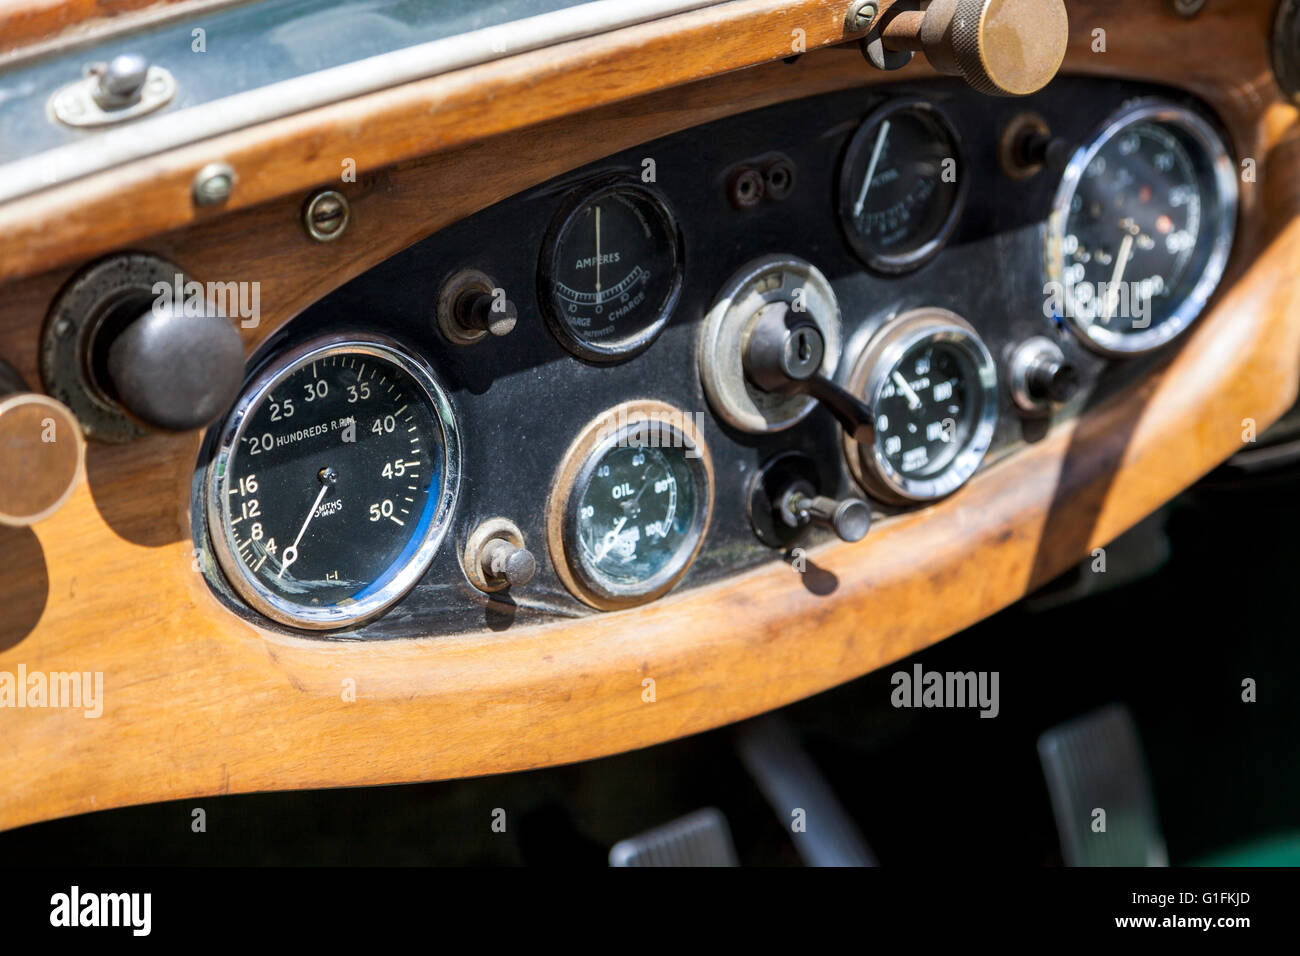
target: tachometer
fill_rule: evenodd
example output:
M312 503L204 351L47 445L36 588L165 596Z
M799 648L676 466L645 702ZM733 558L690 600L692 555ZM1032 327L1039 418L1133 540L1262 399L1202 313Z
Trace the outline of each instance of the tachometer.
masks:
M839 181L838 207L841 222L850 246L867 265L880 272L894 274L918 268L938 254L956 226L966 191L965 171L956 132L938 110L923 100L899 99L869 114L849 143Z
M1064 319L1086 345L1106 355L1128 355L1155 350L1186 330L1200 314L1223 274L1234 236L1238 196L1234 166L1219 135L1197 113L1162 101L1142 100L1111 117L1092 141L1077 152L1061 179L1048 229L1046 255L1050 312Z
M583 601L602 610L624 607L651 600L667 591L686 573L701 545L711 510L713 479L710 458L690 417L668 405L644 400L617 407L591 423L573 444L560 468L550 507L549 534L553 560L566 586Z
M548 324L561 343L578 357L599 362L615 361L635 355L649 346L666 325L682 288L682 250L679 230L668 208L656 194L640 185L616 178L582 194L562 208L545 242L539 278L539 294Z
M295 350L256 377L223 426L207 478L207 517L215 554L228 581L251 606L280 623L303 628L335 628L364 621L392 605L423 575L443 538L456 501L459 475L459 439L448 400L424 362L385 339L360 336L319 340Z

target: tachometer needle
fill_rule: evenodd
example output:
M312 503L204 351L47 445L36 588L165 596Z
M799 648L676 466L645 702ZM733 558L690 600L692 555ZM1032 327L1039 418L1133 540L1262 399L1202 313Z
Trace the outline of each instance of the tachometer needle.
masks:
M919 397L909 385L902 375L898 371L894 371L892 375L893 380L899 389L903 392L907 399L911 410L916 410L922 408L922 403Z
M882 124L861 190L854 208L854 219L860 217L869 191L873 182L878 164L881 158L891 127L891 122L886 119Z
M282 577L286 569L296 561L298 556L298 546L313 518L324 496L331 486L329 482L322 482L322 486L308 514L291 546L285 549L283 553L279 572L276 577Z

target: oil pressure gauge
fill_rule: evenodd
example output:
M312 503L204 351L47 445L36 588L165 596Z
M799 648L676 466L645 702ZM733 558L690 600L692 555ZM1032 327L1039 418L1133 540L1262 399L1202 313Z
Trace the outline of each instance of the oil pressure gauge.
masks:
M562 345L581 358L598 362L610 362L628 358L647 348L664 328L676 304L682 285L682 241L676 222L664 202L655 193L641 185L620 178L606 181L578 195L561 209L545 240L539 276L539 296L549 326Z
M608 610L640 604L666 593L688 571L703 541L712 506L713 478L711 459L690 417L670 406L649 400L620 405L590 423L569 449L560 468L549 507L548 536L554 564L563 582L579 599L596 608Z
M948 310L933 308L912 311L890 322L870 340L851 371L847 388L870 406L874 416L874 436L864 443L845 435L845 450L850 468L861 485L882 500L899 503L931 501L953 493L973 475L990 448L998 416L997 372L994 360L974 329L963 319Z
M458 430L445 394L424 362L384 338L357 335L312 341L276 360L256 376L217 435L217 447L207 470L206 511L209 532L220 568L233 588L254 608L275 621L298 628L327 629L362 623L400 599L427 569L446 532L457 497L460 462Z

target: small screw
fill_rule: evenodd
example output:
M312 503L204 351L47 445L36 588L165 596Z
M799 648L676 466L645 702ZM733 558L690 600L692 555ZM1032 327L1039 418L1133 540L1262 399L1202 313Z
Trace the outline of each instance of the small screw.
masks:
M338 239L345 231L350 219L350 207L346 198L336 190L324 190L313 195L308 201L304 214L304 226L311 237L321 242L328 242Z
M1172 0L1172 7L1177 14L1188 19L1195 17L1205 6L1207 0Z
M857 0L849 9L846 18L846 31L852 33L866 32L874 22L878 14L878 5L877 0Z
M194 202L201 206L217 205L226 201L231 194L235 181L235 174L232 168L224 163L210 163L202 168L195 177L192 189Z

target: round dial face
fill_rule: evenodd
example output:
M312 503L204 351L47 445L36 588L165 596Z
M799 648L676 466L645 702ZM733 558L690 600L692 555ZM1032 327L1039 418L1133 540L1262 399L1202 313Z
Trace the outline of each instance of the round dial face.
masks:
M936 500L954 492L973 476L991 446L998 418L998 384L996 363L976 332L964 319L945 309L927 308L911 311L891 321L875 334L855 362L846 385L870 405L874 416L874 439L862 444L846 435L844 441L848 463L859 483L878 498L898 504Z
M443 534L454 500L458 465L454 427L445 398L426 369L416 360L391 346L359 341L314 348L260 379L235 406L210 473L209 527L224 571L236 589L258 609L283 623L306 627L337 627L369 617L398 599L425 571Z
M1059 300L1052 305L1089 344L1106 353L1144 352L1163 344L1185 329L1201 310L1222 273L1230 245L1236 200L1235 183L1221 143L1201 119L1183 111L1157 111L1147 106L1126 122L1115 124L1075 157L1061 187L1049 240L1049 260L1060 286Z
M569 449L560 467L549 510L548 536L557 573L576 597L596 608L610 610L643 603L667 592L686 573L703 543L712 504L712 470L708 451L699 439L692 418L668 405L648 400L620 405L589 424Z
M839 212L849 243L867 264L878 271L895 273L917 268L938 253L955 227L964 192L963 169L956 135L938 112L924 103L909 103L890 105L869 117L851 140L840 179Z
M891 370L878 392L874 408L876 416L876 441L880 452L898 474L907 478L928 478L946 469L969 440L981 414L982 392L978 385L978 374L967 354L949 343L928 340L913 346Z
M633 355L647 347L665 326L681 290L680 235L669 211L654 194L639 186L616 184L597 189L563 211L547 243L543 261L542 298L550 325L563 345L581 357L596 361L611 361Z
M692 532L696 521L698 498L694 477L682 449L631 446L611 448L600 457L578 501L577 531L580 559L587 574L620 589L636 589L653 580L671 565L684 548L693 550Z

